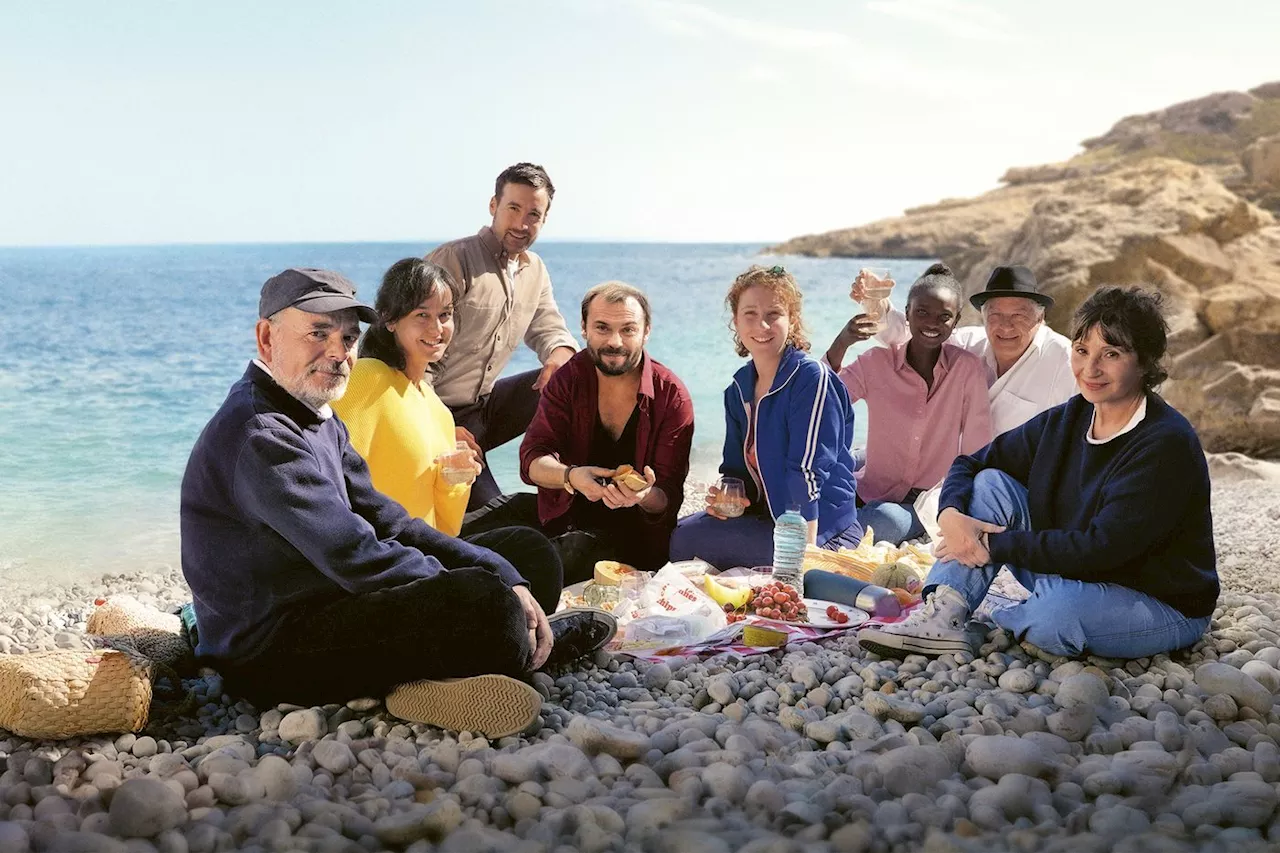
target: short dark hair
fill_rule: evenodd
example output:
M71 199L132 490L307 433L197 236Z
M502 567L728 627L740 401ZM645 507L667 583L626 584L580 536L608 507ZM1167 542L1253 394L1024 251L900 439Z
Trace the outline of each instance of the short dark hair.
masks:
M359 356L375 358L396 369L403 369L406 365L405 357L387 323L397 321L413 312L421 303L444 289L448 290L455 305L459 298L459 287L447 270L422 258L411 257L395 262L384 275L378 290L374 307L379 316L378 322L371 324L364 333L359 346Z
M1164 316L1164 299L1161 293L1138 286L1125 287L1106 285L1099 288L1081 304L1074 315L1071 338L1073 342L1081 342L1095 327L1107 344L1135 353L1143 373L1142 379L1144 390L1151 390L1165 380L1168 374L1161 364L1167 349L1168 324Z
M958 307L962 309L964 305L964 292L962 286L955 277L951 269L944 263L938 262L929 266L926 270L913 284L909 291L907 302L908 306L918 294L936 289L948 290L954 294Z
M586 326L590 304L598 297L609 303L622 303L628 298L634 298L642 309L645 327L651 328L651 320L649 303L643 291L627 283L615 280L601 283L590 288L584 296L581 305L582 325Z
M548 196L548 209L555 193L555 189L545 169L540 165L527 162L521 162L504 169L496 179L494 198L501 201L504 188L508 183L515 183L527 185L537 189L545 189Z

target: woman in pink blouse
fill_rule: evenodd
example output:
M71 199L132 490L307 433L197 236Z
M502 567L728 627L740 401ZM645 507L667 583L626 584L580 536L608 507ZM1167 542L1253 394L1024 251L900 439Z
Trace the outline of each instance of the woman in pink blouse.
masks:
M964 290L945 264L935 263L911 286L905 312L912 336L902 345L869 348L848 365L841 367L848 346L864 337L854 334L866 315L853 317L828 349L826 358L845 384L852 400L866 399L869 414L866 464L858 476L859 523L874 528L875 540L897 543L922 536L925 531L912 506L919 495L942 481L956 456L972 454L989 443L993 435L985 372L981 359L947 342L959 322Z

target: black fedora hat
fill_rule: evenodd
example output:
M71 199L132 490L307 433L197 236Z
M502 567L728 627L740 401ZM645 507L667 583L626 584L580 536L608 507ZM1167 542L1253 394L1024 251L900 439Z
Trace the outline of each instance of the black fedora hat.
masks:
M999 266L993 269L984 290L971 296L970 301L973 307L980 310L982 306L988 299L996 297L1019 297L1028 298L1047 308L1054 304L1054 298L1040 292L1034 275L1029 268L1019 265L1012 266Z

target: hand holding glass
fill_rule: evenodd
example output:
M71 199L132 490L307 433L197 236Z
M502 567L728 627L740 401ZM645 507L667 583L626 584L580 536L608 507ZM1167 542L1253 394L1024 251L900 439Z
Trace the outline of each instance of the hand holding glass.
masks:
M740 517L744 512L747 502L745 495L744 483L741 479L732 477L721 477L716 485L712 503L713 508L717 513L726 518L733 518Z
M861 269L851 291L851 296L860 302L868 319L876 324L876 332L883 330L882 306L890 297L895 284L888 268L870 267Z
M442 454L438 459L441 466L442 475L446 482L452 485L469 484L473 482L481 469L475 458L474 452L465 441L456 441L454 450L448 453Z

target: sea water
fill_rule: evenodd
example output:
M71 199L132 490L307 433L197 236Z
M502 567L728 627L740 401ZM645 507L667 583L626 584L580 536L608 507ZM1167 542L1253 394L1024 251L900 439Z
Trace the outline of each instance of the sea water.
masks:
M358 284L360 297L372 303L382 273L396 259L423 254L439 241L413 243L234 245L68 248L0 248L0 568L0 577L85 575L178 563L178 494L183 471L192 443L254 354L253 328L261 282L289 265L337 269ZM633 244L538 242L554 282L557 303L580 340L580 299L590 285L619 278L647 291L654 320L648 351L680 376L694 399L696 421L692 476L709 479L720 462L724 434L723 392L742 360L733 351L723 297L734 277L753 263L783 264L797 276L805 295L804 317L815 354L821 355L844 322L859 309L848 298L850 281L869 260L761 256L759 244ZM517 441L492 452L488 461L505 490L529 489L518 478ZM894 270L898 304L927 261L877 261ZM508 373L533 369L537 360L522 346L507 368ZM865 408L858 406L857 435L865 436Z

